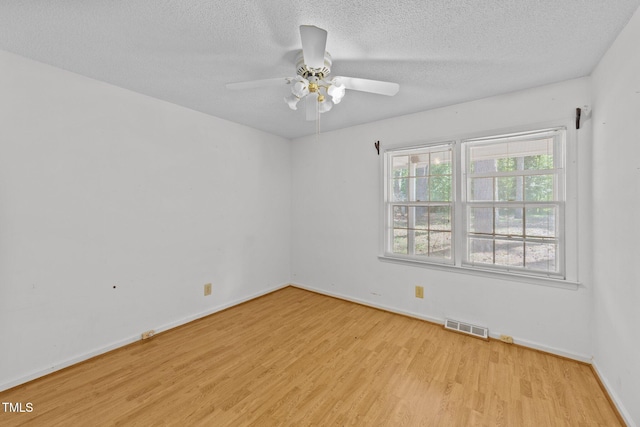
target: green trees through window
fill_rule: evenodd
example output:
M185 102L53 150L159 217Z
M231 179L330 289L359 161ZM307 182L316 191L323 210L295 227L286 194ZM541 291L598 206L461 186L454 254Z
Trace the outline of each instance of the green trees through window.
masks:
M435 257L445 259L451 259L451 231L453 194L452 189L452 151L450 146L428 148L399 153L390 156L391 172L389 185L392 195L389 206L392 216L392 227L388 230L393 241L390 248L392 253L423 258Z
M466 262L526 270L557 273L560 269L557 260L559 240L557 225L559 219L562 196L559 192L559 159L561 135L557 132L543 132L527 136L505 137L465 142L467 157L467 222L468 226Z
M554 274L562 274L563 267L559 256L562 252L561 225L563 221L564 128L462 141L406 149L392 150L385 153L386 188L385 193L385 254L415 260L442 262L451 264ZM459 224L455 224L455 209L461 209ZM454 153L461 156L459 171L454 160ZM456 244L461 247L454 260ZM454 230L465 235L455 236ZM455 182L461 183L456 190Z

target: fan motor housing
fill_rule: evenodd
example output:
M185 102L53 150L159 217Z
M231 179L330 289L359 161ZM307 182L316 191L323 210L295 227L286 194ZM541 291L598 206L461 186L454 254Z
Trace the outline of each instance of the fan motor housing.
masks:
M296 64L297 74L306 79L312 76L322 79L330 74L331 67L332 63L332 59L330 53L325 50L324 62L324 66L320 68L311 68L306 65L304 61L303 51L301 50L298 55L296 59Z

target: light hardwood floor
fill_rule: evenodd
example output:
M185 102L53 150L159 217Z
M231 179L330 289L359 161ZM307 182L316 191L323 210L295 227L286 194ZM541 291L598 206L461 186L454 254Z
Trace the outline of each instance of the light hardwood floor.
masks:
M588 365L496 341L485 341L446 331L441 326L289 287L52 374L0 394L1 402L32 402L33 413L0 413L0 425L73 426L117 425L296 426L316 425L403 426L616 426L621 424Z

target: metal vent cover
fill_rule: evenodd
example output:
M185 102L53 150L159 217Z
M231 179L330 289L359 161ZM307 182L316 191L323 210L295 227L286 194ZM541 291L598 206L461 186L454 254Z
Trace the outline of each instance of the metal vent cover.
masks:
M488 339L488 328L477 326L451 319L446 319L444 325L445 329L452 330L470 335L484 339Z

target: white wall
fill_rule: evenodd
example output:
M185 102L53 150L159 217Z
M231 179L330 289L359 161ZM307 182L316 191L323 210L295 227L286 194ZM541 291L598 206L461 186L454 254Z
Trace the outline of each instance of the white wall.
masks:
M590 77L340 130L293 142L114 87L0 51L0 285L0 390L74 361L133 340L144 330L166 328L276 288L291 279L294 283L328 293L434 320L452 317L488 326L494 336L503 333L514 336L517 342L585 360L593 354L595 366L630 426L640 423L640 349L636 333L640 318L640 280L636 266L640 228L635 220L640 204L640 128L635 124L640 114L640 61L635 53L640 35L640 15L638 11ZM593 120L586 119L579 134L580 240L579 278L583 285L575 291L382 262L378 260L380 193L379 160L372 143L380 139L382 146L442 139L453 135L509 128L561 119L571 120L575 108L594 102ZM202 297L202 284L214 283L214 296ZM425 286L425 300L413 298L414 285Z
M139 338L140 333L151 328L163 329L290 282L290 141L285 139L166 103L0 51L0 390L85 357ZM213 296L203 297L203 284L213 283Z
M640 276L638 264L640 260L640 126L640 57L637 52L640 39L640 10L638 10L601 61L592 76L594 101L593 120L594 141L593 152L593 195L594 226L593 230L594 288L594 363L612 395L623 405L622 410L630 425L640 425L640 294Z
M590 360L591 352L590 322L591 294L589 251L581 251L579 278L583 284L577 291L384 262L378 260L380 228L379 214L381 201L379 159L372 143L380 139L382 149L391 145L441 140L462 134L509 128L564 119L573 120L576 108L590 103L589 78L583 78L562 83L372 123L320 135L319 142L313 137L295 139L292 146L293 190L292 281L301 286L437 321L449 317L489 327L493 336L504 334L512 335L516 342L584 360ZM580 169L581 245L587 243L590 228L588 166ZM580 131L580 165L590 165L591 132L588 120ZM415 285L425 286L424 300L414 298ZM340 104L331 113L339 114ZM348 93L343 102L348 103Z

